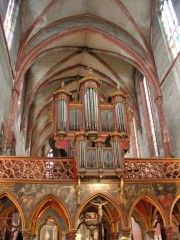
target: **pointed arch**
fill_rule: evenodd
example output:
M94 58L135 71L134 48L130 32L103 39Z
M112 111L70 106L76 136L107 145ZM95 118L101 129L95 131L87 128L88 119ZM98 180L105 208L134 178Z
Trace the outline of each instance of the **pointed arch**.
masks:
M125 227L126 225L126 219L123 213L123 212L119 206L117 202L117 200L116 200L111 196L110 195L98 192L96 193L91 195L85 198L82 202L76 214L74 223L74 227L75 229L77 228L78 220L83 209L89 202L95 198L100 197L104 198L105 199L109 202L115 207L117 211L120 216L120 218L122 221L122 226Z
M155 206L159 212L162 218L164 225L164 226L168 225L168 219L166 217L165 213L163 209L159 203L156 197L155 196L148 193L143 193L137 197L134 201L130 209L128 217L128 223L130 226L131 218L132 214L136 205L139 201L144 199L148 200L151 204Z
M36 223L35 225L35 220L38 220L38 216L46 211L51 207L57 211L58 213L61 212L65 224L67 229L71 229L72 224L71 221L70 214L67 208L57 196L53 194L48 194L39 200L35 207L32 210L32 212L29 218L28 224L28 229L30 229L32 233L35 233ZM48 205L48 201L49 202L52 204L48 206L47 207L46 204Z
M14 204L18 211L19 212L22 225L22 229L25 229L26 223L24 215L22 210L21 207L13 194L8 192L5 192L0 194L0 199L4 198L2 197L7 197L8 199L12 201L13 205Z
M175 198L171 206L170 211L170 220L169 218L170 222L170 226L172 223L172 215L174 207L177 202L180 198L180 192Z

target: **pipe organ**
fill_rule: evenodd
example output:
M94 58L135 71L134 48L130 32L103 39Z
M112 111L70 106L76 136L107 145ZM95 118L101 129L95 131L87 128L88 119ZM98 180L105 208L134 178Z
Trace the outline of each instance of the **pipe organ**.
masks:
M118 86L116 91L109 96L109 100L104 103L100 103L100 92L101 82L93 76L89 76L79 80L79 100L77 101L72 100L72 94L65 89L64 84L62 84L61 88L54 93L54 139L56 148L67 152L67 157L75 157L77 161L77 167L80 172L82 169L89 170L87 169L93 170L98 169L100 172L107 169L123 169L123 161L124 151L129 150L129 133L127 111L126 95L122 92Z
M95 78L91 79L87 78L83 78L80 82L82 95L82 101L84 105L84 110L85 126L85 131L98 131L99 127L99 94L100 82L99 80Z

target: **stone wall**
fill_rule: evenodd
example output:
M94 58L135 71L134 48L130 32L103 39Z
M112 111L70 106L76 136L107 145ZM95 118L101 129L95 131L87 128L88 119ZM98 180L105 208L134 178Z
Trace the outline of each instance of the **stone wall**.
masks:
M13 83L13 79L12 72L7 50L5 43L4 35L3 34L2 25L0 25L0 86L1 90L0 99L0 125L3 121L5 125L7 128L8 119L9 115L9 111L11 96L12 91L11 91Z
M180 110L179 112L180 106L180 100L179 102L180 94L180 62L179 58L175 60L173 60L168 47L165 35L163 31L161 23L156 9L153 17L152 47L155 61L157 69L157 73L159 78L159 84L162 92L163 98L163 104L167 126L169 131L172 156L176 157L180 157L180 146L178 143L178 138L180 135ZM178 15L178 19L180 15L180 12L178 12L178 8L180 8L180 1L178 0L174 6L175 6L175 10Z

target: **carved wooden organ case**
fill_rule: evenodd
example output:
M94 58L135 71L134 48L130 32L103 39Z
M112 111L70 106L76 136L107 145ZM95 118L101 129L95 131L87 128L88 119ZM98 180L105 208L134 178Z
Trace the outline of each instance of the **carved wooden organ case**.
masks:
M129 150L129 128L127 110L126 96L117 86L117 90L109 96L109 100L102 104L100 101L100 90L101 82L93 76L89 76L79 80L79 99L71 101L72 94L65 89L64 84L62 84L61 88L54 93L54 140L56 149L65 151L67 157L72 157L76 159L78 170L87 169L123 169L124 150L125 151Z

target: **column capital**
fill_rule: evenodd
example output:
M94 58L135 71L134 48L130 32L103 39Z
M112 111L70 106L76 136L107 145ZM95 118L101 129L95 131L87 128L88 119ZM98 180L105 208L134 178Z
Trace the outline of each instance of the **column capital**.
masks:
M118 240L119 236L119 233L112 233L111 236L112 236L112 240Z
M29 237L31 233L29 229L22 229L21 232L22 232L23 240L29 240Z
M152 239L153 240L154 238L155 231L153 230L148 230L147 233L149 235L150 239Z
M76 229L72 229L68 230L68 231L66 235L67 236L67 240L75 240L76 236L76 233L79 231Z
M131 233L131 228L129 227L124 227L123 229L122 227L123 236L128 237L130 237Z
M167 238L167 240L172 240L173 239L172 236L172 232L173 228L170 224L169 226L164 226L164 228Z

